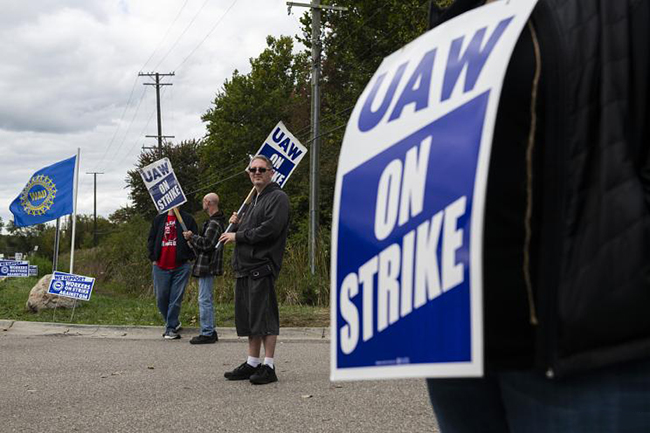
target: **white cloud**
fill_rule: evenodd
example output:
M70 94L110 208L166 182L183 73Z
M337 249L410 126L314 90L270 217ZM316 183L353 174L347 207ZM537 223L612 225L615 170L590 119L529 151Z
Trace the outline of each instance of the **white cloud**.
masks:
M75 154L77 148L81 148L78 213L91 214L93 210L93 177L86 171L104 171L104 175L97 176L98 214L106 216L128 202L125 184L126 171L133 168L142 145L155 146L155 140L143 136L156 134L154 86L142 86L149 79L137 76L139 71L175 72L175 76L164 79L174 85L166 88L162 98L164 135L176 135L175 142L204 136L205 128L199 117L209 109L215 94L235 68L247 73L250 59L264 50L266 35L294 35L300 30L296 16L287 16L285 0L239 0L205 41L198 46L233 2L229 0L209 1L189 0L171 29L184 0L124 0L109 2L102 0L41 0L36 6L31 2L5 2L0 19L0 145L2 157L0 176L0 215L5 221L12 218L8 207L35 170ZM158 46L155 56L144 65Z

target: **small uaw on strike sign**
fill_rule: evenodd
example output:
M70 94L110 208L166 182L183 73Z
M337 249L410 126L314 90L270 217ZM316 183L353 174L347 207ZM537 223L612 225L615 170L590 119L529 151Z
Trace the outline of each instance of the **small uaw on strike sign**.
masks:
M187 200L176 177L169 159L165 157L146 166L138 170L159 214L161 214L179 206L186 202Z
M482 232L487 170L499 96L509 57L537 0L497 1L466 13L435 28L384 59L355 106L342 143L335 192L332 234L331 291L331 379L342 380L419 377L481 376L483 372L482 307Z

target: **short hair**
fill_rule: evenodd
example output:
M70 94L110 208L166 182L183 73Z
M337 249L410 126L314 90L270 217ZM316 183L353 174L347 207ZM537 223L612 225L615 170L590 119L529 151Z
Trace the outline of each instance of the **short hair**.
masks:
M272 162L267 156L259 154L252 157L250 162L251 164L254 160L258 159L264 161L266 164L268 169L273 170L273 164ZM249 165L250 168L250 163Z

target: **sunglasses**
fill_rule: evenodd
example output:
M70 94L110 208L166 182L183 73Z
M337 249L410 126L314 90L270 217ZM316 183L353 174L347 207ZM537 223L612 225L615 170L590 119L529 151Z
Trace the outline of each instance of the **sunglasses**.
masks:
M252 167L248 169L249 174L250 173L264 173L269 169L262 167Z

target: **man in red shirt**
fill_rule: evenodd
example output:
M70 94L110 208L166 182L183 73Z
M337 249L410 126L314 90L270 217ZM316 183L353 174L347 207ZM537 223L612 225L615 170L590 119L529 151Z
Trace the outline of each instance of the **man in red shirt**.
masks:
M183 236L179 236L182 232L182 228L173 211L173 209L164 214L157 215L152 224L148 239L149 258L153 263L152 268L154 287L156 298L157 306L166 324L165 332L162 336L166 339L180 339L179 331L181 327L179 319L181 304L185 288L189 279L191 268L190 261L195 258L194 253L188 245ZM179 212L188 229L192 231L198 231L197 225L193 217L184 211Z

